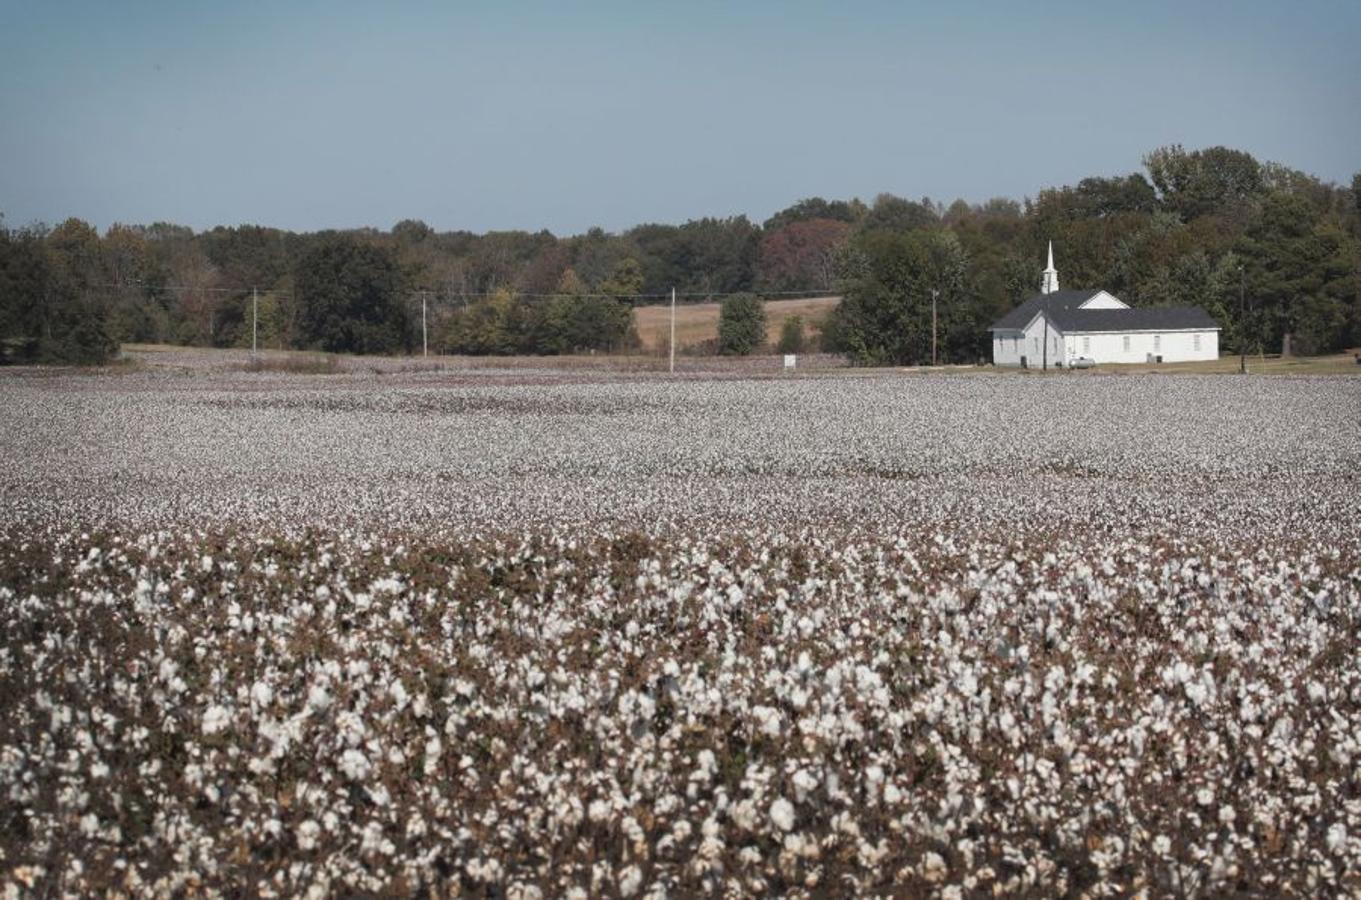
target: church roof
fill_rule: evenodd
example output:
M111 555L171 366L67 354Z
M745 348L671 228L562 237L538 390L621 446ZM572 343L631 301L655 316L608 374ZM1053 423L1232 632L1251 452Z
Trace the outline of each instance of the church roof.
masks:
M1045 294L1036 294L1013 309L990 326L990 330L1024 329L1042 309L1047 309L1052 313L1062 310L1074 310L1102 291L1095 289L1061 290Z
M1065 333L1199 329L1220 329L1218 323L1203 308L1188 306L1172 307L1105 309L1050 308L1050 320L1056 328Z

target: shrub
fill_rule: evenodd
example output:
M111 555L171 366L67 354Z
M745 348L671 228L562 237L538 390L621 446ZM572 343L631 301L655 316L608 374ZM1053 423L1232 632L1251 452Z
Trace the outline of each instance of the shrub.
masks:
M785 354L794 354L803 352L807 343L803 318L797 315L786 318L782 325L781 333L777 347L778 352Z
M755 295L743 293L729 296L721 303L718 341L720 353L731 355L749 355L764 343L766 319L763 302Z

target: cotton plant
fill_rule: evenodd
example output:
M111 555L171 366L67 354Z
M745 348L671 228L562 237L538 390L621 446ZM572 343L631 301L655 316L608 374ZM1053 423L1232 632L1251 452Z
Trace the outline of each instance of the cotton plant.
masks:
M74 376L8 383L0 421L0 737L0 880L8 891L160 895L182 891L314 894L442 891L527 897L875 893L1355 893L1361 853L1356 767L1361 729L1361 547L1354 527L1355 391L1348 380L851 378L782 380L450 375L308 378L223 372L196 375L177 392L140 373L94 387ZM101 435L53 412L67 395L139 436ZM1095 408L1121 411L1120 427L1069 428Z

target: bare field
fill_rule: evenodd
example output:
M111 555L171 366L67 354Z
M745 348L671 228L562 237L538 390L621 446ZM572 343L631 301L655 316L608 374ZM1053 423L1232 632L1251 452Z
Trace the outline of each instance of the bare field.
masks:
M674 377L616 367L502 361L313 374L246 370L220 354L146 349L142 368L115 374L0 372L0 879L34 893L488 894L506 897L885 894L1349 894L1361 889L1361 538L1355 522L1361 463L1361 389L1352 377L1233 378L1159 374L1073 378L844 371L787 378L729 369Z
M765 302L767 318L767 340L773 346L778 340L785 320L796 315L803 317L807 333L811 336L839 301L840 297L826 297L783 300L769 300ZM676 311L676 339L678 347L718 338L719 303L678 304ZM638 331L646 349L659 353L669 347L670 333L670 305L638 306L635 311Z

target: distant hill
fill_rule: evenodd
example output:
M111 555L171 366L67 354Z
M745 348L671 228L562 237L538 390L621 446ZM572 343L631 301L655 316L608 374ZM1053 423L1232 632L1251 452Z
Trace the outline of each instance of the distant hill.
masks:
M785 300L772 300L765 303L767 318L767 339L772 346L778 341L781 327L786 319L795 315L803 316L810 339L840 300L838 296ZM676 312L676 339L678 348L718 337L719 303L701 303L697 304L678 304ZM646 351L655 352L666 351L669 342L670 310L669 304L640 306L635 309L638 332Z

